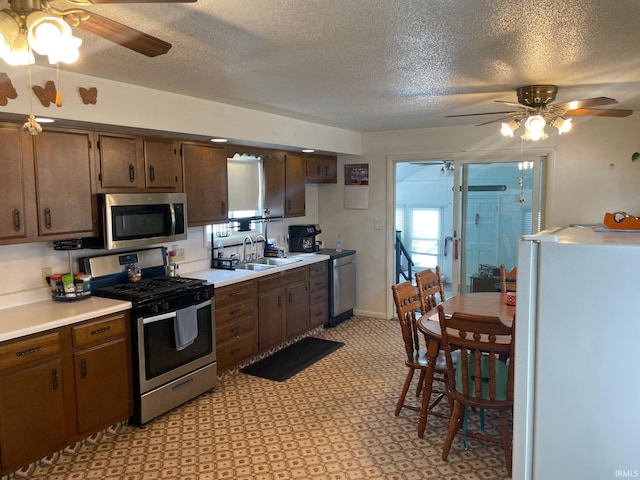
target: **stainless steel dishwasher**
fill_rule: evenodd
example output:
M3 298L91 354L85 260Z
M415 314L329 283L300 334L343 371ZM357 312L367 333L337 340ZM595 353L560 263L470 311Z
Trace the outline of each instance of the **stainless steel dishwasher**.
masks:
M353 316L353 309L356 304L356 276L357 258L355 250L343 250L339 253L334 249L324 249L317 252L330 256L328 273L329 279L329 318L324 327L333 327Z

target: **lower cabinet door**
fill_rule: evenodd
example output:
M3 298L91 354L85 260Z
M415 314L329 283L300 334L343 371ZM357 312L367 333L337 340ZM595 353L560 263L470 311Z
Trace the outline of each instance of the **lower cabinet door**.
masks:
M8 471L22 467L63 447L67 436L65 429L65 408L63 390L62 362L59 358L12 374L0 377L0 454L2 470Z
M132 389L127 342L124 337L74 354L74 368L75 376L78 432L81 433L122 420L131 415L132 399Z

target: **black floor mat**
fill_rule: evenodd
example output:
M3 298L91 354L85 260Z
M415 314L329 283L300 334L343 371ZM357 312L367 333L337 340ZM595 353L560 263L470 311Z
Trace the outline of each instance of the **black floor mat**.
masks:
M260 361L241 369L241 372L251 375L276 381L281 382L285 381L306 368L344 345L344 343L311 337L307 337L279 351Z

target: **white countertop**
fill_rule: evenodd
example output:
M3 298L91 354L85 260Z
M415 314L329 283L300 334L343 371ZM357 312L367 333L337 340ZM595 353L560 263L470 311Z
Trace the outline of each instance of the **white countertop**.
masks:
M186 277L206 280L217 288L247 280L263 277L272 274L331 259L328 255L313 253L300 253L298 254L291 254L286 258L295 259L301 258L300 261L285 265L259 271L236 269L237 270L215 269L209 269L192 272L184 275Z
M120 312L132 308L131 302L91 296L85 299L73 302L58 302L49 300L0 310L0 341L10 340L24 336L49 330L105 315Z
M4 309L0 309L0 342L10 340L106 315L126 310L132 308L131 302L91 296L89 298L73 302L57 302L52 300L42 301ZM330 259L328 255L311 253L307 254L291 254L288 258L302 258L297 262L260 271L242 270L207 269L188 273L184 277L202 279L212 284L216 288L247 280L253 279Z

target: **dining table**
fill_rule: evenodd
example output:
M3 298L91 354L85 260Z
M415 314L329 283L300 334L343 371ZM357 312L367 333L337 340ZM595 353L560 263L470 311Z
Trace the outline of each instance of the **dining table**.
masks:
M480 315L498 317L504 325L511 327L514 321L516 306L507 304L507 294L499 292L477 292L475 293L468 293L452 296L441 303L445 316L449 316L456 312L462 312ZM440 349L441 333L437 307L421 316L418 320L418 328L424 335L426 342L428 360L425 380L423 384L423 394L418 429L418 435L422 438L426 429L430 398L432 391L432 384L438 353Z

